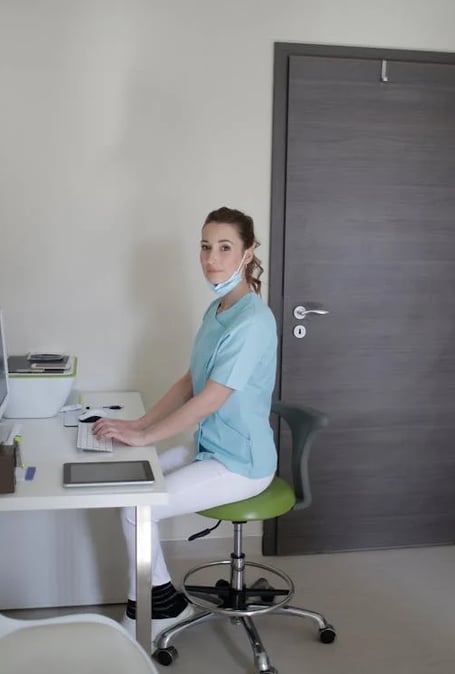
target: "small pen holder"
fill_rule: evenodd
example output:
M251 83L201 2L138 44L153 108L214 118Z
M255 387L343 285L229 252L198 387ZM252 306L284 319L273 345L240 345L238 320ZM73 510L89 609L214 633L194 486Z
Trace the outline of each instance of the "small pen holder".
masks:
M15 439L12 445L0 444L0 494L15 493L15 468L17 465L18 459L19 446Z

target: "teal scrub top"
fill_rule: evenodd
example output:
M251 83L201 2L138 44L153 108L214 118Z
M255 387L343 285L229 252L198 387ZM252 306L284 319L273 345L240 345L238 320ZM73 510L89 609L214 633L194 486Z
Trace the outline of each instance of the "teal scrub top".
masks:
M216 459L233 472L251 478L267 477L276 471L277 455L269 419L272 393L275 385L277 340L276 322L270 308L254 293L248 293L238 300L233 306L217 315L219 299L215 300L207 309L194 343L191 359L191 373L194 396L202 391L209 379L234 390L221 408L201 421L195 436L195 444L198 449L195 460Z

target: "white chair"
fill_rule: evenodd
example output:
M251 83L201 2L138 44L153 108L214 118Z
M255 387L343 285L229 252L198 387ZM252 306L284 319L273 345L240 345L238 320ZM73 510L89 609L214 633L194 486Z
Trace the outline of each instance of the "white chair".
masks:
M21 620L8 618L0 614L0 673L5 674L159 674L150 657L134 639L116 622L104 616L95 614L76 614L49 619L33 620Z

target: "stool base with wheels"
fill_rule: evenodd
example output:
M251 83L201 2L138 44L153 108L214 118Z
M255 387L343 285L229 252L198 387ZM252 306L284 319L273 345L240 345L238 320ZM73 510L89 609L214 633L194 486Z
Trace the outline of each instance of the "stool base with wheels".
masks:
M190 602L202 611L162 632L156 641L155 659L162 665L170 665L177 656L177 650L172 644L175 637L184 630L207 621L228 618L233 622L243 626L251 645L256 669L260 674L277 674L277 670L271 663L252 617L268 614L306 618L316 622L320 641L325 644L332 643L336 637L335 630L320 613L290 605L294 592L294 584L290 577L282 571L270 566L246 560L243 550L243 524L249 521L262 520L278 517L296 507L307 507L311 501L308 478L305 473L312 438L316 431L326 425L327 418L314 410L292 407L276 402L271 409L287 420L292 432L293 465L299 467L298 476L294 475L294 489L283 479L277 476L263 493L249 499L209 509L199 513L205 516L223 521L231 521L234 528L233 551L229 560L210 562L193 568L184 575L182 590ZM215 571L223 574L229 578L220 578L213 585L195 584L194 579L200 572L209 573ZM248 586L245 576L256 573L262 574Z
M171 645L175 637L184 630L192 626L208 621L227 617L244 627L252 648L256 670L263 674L276 674L277 670L272 665L252 617L269 613L307 618L317 623L320 642L328 644L333 642L336 636L335 630L320 613L288 605L294 593L294 585L289 576L280 570L267 565L246 561L241 547L243 522L234 522L234 549L230 560L217 561L198 566L187 572L184 578L182 589L187 597L193 604L202 609L199 613L161 633L156 644L155 658L161 665L170 665L177 656L177 649ZM226 566L230 568L231 582L221 579L213 586L190 585L190 578L201 571ZM261 577L247 587L245 581L245 573L252 568L262 570L269 576L273 576L282 582L282 587L278 588L271 584L267 578Z

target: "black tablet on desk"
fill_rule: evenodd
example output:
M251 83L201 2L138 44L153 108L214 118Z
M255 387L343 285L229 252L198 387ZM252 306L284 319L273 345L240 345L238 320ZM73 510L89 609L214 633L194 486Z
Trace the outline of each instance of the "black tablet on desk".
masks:
M142 485L153 484L154 480L154 476L149 462L145 460L135 460L131 461L113 461L83 462L63 463L63 484L65 487L98 486L116 486Z

